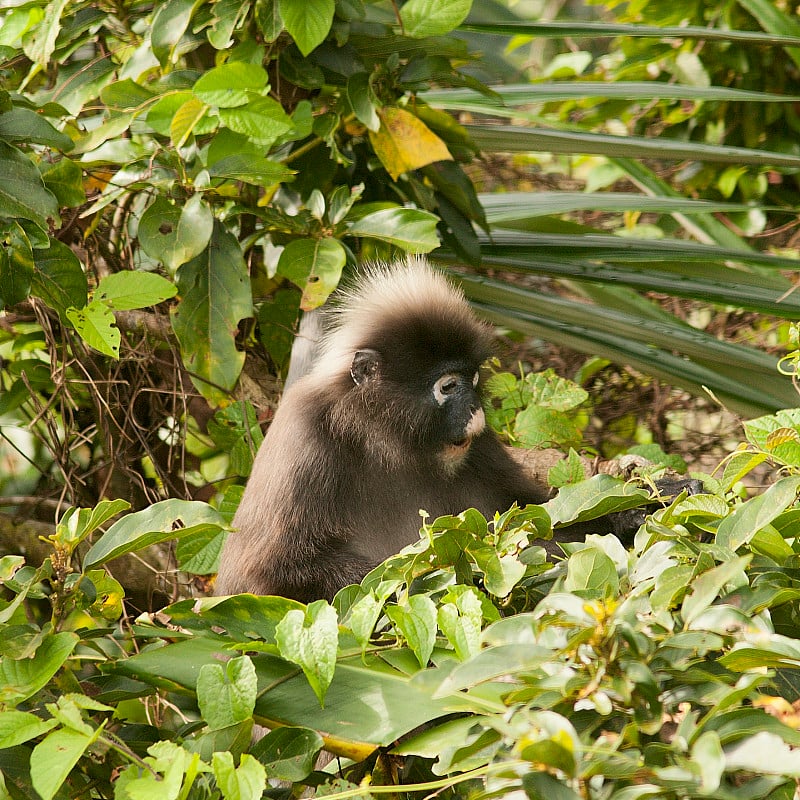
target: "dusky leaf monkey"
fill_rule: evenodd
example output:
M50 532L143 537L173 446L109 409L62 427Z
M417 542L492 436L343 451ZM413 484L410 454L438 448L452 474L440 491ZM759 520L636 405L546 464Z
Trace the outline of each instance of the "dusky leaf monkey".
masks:
M515 503L543 502L549 493L529 479L486 425L479 392L481 363L490 355L491 331L476 318L460 292L422 259L413 257L400 264L369 266L351 288L342 290L327 322L329 326L312 370L289 386L262 444L223 552L215 589L216 594L247 592L284 595L306 602L322 597L329 599L345 584L359 582L370 569L418 538L421 508L434 517L475 507L488 516Z

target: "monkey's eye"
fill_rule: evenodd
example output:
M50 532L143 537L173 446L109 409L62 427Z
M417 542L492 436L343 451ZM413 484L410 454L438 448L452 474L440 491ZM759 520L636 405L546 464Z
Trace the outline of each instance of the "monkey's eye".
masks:
M447 400L448 396L454 393L457 389L459 385L459 381L457 376L452 374L447 374L440 377L435 383L433 389L434 398L441 405Z

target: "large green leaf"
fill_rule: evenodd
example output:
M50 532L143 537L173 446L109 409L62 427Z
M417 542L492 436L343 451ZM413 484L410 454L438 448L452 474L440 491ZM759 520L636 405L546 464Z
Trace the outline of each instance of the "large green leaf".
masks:
M323 42L331 28L335 9L335 0L279 0L278 5L279 11L285 27L294 40L303 55L306 56Z
M139 240L145 252L153 258L160 260L169 270L174 270L202 253L206 248L212 234L214 217L212 211L200 194L195 194L187 200L182 207L169 202L166 198L159 196L145 211L140 221L138 232Z
M399 670L378 655L367 655L363 660L359 649L356 655L340 656L330 685L325 696L325 707L321 709L318 699L300 668L274 655L262 654L252 656L258 678L259 694L255 713L260 722L271 727L282 725L308 725L310 720L326 741L326 747L341 754L363 758L377 747L388 745L407 732L448 712L450 707L447 701L434 698L429 687L412 679L412 674ZM118 672L157 686L186 693L194 693L199 668L205 663L218 663L230 655L223 639L197 637L143 653L115 665Z
M260 65L237 61L232 61L213 68L202 75L195 83L193 87L194 94L206 104L228 108L244 105L249 101L249 92L260 92L267 84L267 73Z
M413 253L426 253L438 246L439 242L436 232L437 218L429 212L408 208L389 208L373 212L361 218L348 228L351 235L364 236L381 240Z
M417 37L435 36L448 33L464 21L472 5L472 0L411 0L400 7L400 17L404 31L408 36Z
M65 631L45 636L41 644L36 651L35 658L23 658L15 659L5 655L0 660L0 699L3 703L16 704L32 696L45 686L66 661L78 643L78 637L75 633Z
M248 271L237 239L216 222L208 249L178 269L177 283L181 300L172 315L173 327L180 344L184 359L196 388L209 400L218 403L227 399L239 376L244 360L244 353L237 348L235 338L239 321L252 314L252 299Z
M115 558L159 542L190 535L212 529L227 529L226 520L213 508L202 502L169 499L127 515L112 525L91 547L84 558L84 568L89 569L100 566Z
M0 114L0 139L10 142L16 142L26 144L40 144L56 150L69 151L73 146L73 142L70 137L59 131L42 116L31 109L22 107L14 107L10 111Z

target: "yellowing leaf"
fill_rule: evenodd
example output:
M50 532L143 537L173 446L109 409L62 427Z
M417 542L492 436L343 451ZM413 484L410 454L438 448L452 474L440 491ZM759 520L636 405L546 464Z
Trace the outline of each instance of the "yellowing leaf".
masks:
M180 148L185 144L195 127L205 115L208 107L199 99L192 97L183 104L175 113L170 125L170 137L173 144L176 148Z
M444 142L437 136L418 118L406 110L394 107L387 107L378 112L381 124L378 132L369 131L369 138L378 157L391 176L395 180L402 174L408 171L420 168L437 161L452 160L452 157Z

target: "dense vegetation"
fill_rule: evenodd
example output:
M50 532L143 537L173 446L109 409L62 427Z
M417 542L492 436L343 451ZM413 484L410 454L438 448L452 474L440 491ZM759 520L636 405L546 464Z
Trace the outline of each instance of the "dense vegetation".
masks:
M754 345L795 348L800 304L792 290L800 149L796 143L800 30L793 5L766 1L631 3L590 22L579 5L552 22L529 3L510 8L487 0L260 0L84 2L30 0L0 6L0 501L14 513L0 516L0 798L254 798L305 791L345 798L385 794L549 798L791 798L800 774L800 636L799 414L795 386L796 350L781 361ZM453 268L479 311L501 326L591 355L577 377L587 385L610 360L719 401L749 417L741 446L704 480L705 494L677 497L648 515L629 550L612 537L590 537L553 566L538 543L560 525L646 505L646 491L606 474L589 477L573 453L550 474L560 493L550 502L485 520L474 512L426 523L419 542L328 603L305 606L281 598L203 597L286 367L299 311L318 307L358 260L420 251ZM492 421L518 443L578 445L591 413L591 397L555 377L492 377ZM717 313L735 316L744 332L733 340L713 334ZM767 491L750 497L743 482L769 464ZM157 583L138 559L163 566L168 555L178 566ZM322 746L340 756L324 773L313 769ZM649 480L670 461L651 446ZM273 730L252 744L254 722Z

